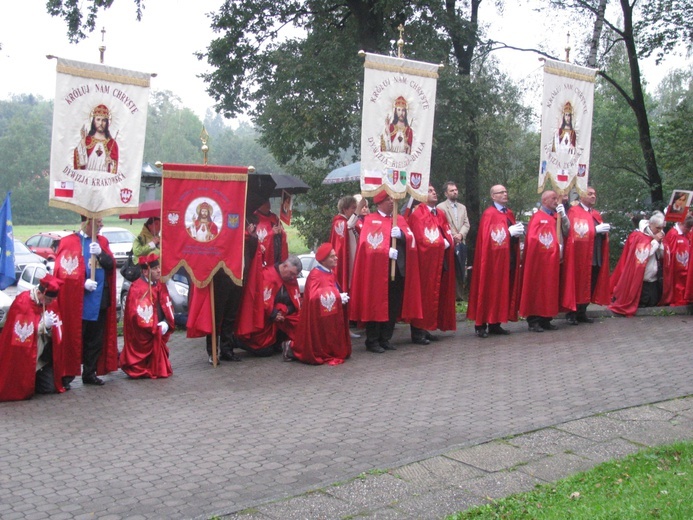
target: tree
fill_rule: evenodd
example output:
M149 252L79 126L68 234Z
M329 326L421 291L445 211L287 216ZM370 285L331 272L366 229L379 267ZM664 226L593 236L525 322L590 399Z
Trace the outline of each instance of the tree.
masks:
M94 30L99 11L109 9L115 0L47 0L46 5L48 13L53 16L58 16L64 19L67 24L68 30L67 34L70 41L76 43L85 38L88 34ZM139 22L142 16L142 11L144 7L144 0L133 0L136 8L136 18Z

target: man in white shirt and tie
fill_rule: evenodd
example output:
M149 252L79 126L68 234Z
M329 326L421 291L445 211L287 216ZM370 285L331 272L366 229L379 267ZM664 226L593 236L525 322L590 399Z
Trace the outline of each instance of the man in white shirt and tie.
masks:
M467 253L466 238L470 228L470 224L467 213L466 207L458 201L458 189L456 184L451 181L447 181L443 187L443 193L445 194L446 200L437 205L438 209L444 212L453 235L455 250L456 282L457 280L456 299L462 301L466 269L466 257Z

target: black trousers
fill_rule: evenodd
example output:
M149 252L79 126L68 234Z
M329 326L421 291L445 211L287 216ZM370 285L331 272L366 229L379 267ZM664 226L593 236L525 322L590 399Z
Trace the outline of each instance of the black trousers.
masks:
M96 375L97 362L103 350L104 336L105 326L106 322L107 308L102 308L99 312L98 319L95 321L82 320L82 342L83 346L82 353L82 362L83 366L82 377Z
M395 269L395 280L388 280L388 322L366 322L366 346L370 347L387 344L392 338L396 322L401 312L404 289L404 277L401 276L398 269Z

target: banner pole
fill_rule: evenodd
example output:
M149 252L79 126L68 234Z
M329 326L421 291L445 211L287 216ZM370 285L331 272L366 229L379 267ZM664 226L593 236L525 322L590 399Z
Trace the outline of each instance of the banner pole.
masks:
M209 283L210 289L210 299L212 322L212 363L215 368L218 366L217 345L216 316L215 318L215 305L214 303L215 299L214 284L213 280Z
M392 227L397 226L397 215L398 217L397 208L397 199L393 199L392 223ZM395 280L395 276L396 260L392 259L390 267L390 278L393 282ZM397 244L395 237L391 237L391 247L395 249Z
M90 278L93 282L95 280L96 260L96 255L92 254L90 256L90 272L91 270ZM92 243L98 243L97 236L97 231L94 218L91 218L92 235L91 238Z

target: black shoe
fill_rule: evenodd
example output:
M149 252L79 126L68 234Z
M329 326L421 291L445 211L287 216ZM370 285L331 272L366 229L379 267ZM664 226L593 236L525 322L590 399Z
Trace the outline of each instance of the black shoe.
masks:
M440 337L436 335L434 335L428 332L426 332L425 337L429 342L435 342L440 340Z
M533 325L530 325L529 327L529 331L536 332L544 332L544 328L537 324Z
M397 348L393 346L388 342L384 342L386 343L381 343L380 346L382 348L385 350L397 350Z
M558 328L557 326L549 322L539 325L545 330L557 330Z
M576 317L567 317L566 319L568 323L569 324L575 326L579 325L578 320Z
M499 325L495 325L497 326L489 326L488 333L491 335L509 335L511 331L504 329Z
M595 320L592 318L585 316L578 316L577 319L577 321L582 323L586 323L591 324L589 323L594 323Z
M378 345L373 345L375 346L368 346L366 347L367 351L374 353L384 353L385 351L386 350L382 347Z
M424 337L420 337L422 338L412 338L411 342L414 344L423 345L429 345L430 343L430 341Z
M82 378L83 384L87 385L91 385L102 386L106 383L104 381L95 375L90 375L92 376L87 376Z
M220 357L221 360L228 361L238 362L242 361L242 358L236 354L232 352L228 353L223 353Z
M476 335L481 338L487 338L489 334L485 328L480 328L475 330Z

